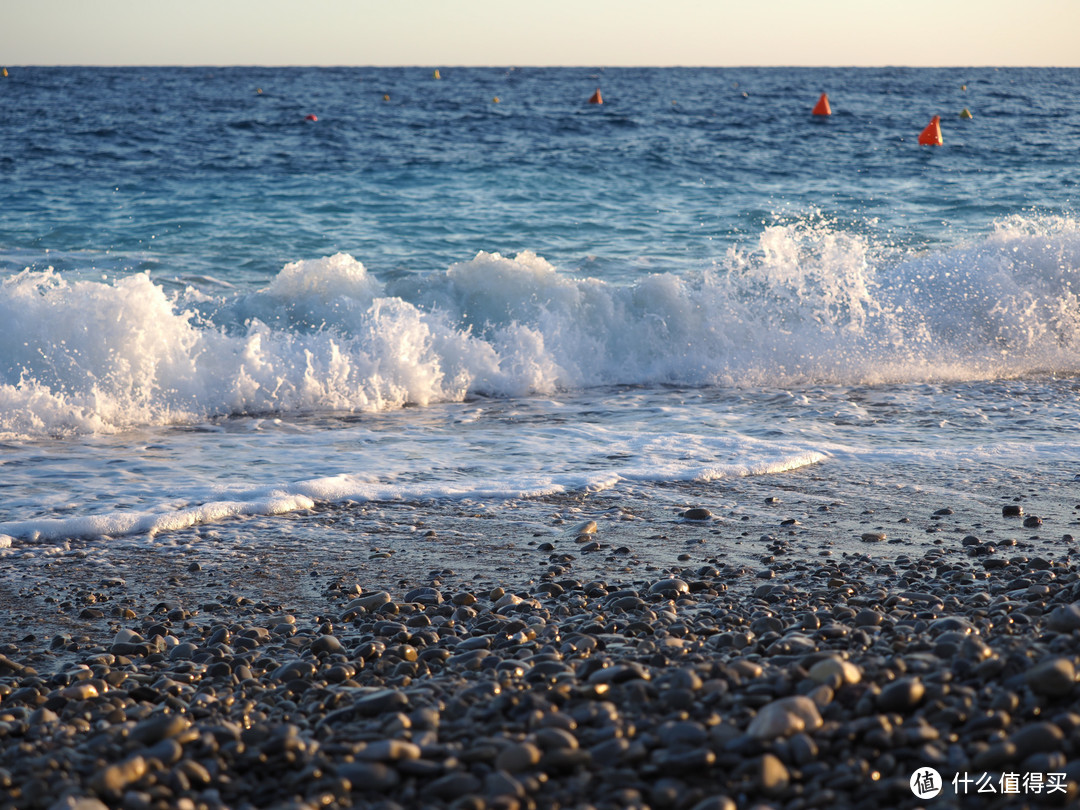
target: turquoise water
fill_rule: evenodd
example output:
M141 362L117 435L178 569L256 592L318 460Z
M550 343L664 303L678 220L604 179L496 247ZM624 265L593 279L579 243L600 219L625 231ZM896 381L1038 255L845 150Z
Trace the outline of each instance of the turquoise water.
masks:
M0 473L0 533L16 546L81 536L142 537L234 515L262 517L325 502L471 498L490 503L554 493L633 490L637 497L664 499L667 487L818 468L838 477L860 465L889 464L890 475L946 478L959 467L983 469L978 480L1000 483L1020 471L1065 478L1080 449L1075 434L1080 346L1080 222L1076 215L1080 71L1069 69L440 69L299 69L21 68L0 83ZM934 114L942 115L944 147L919 147L915 139ZM809 115L821 92L829 92L833 116ZM599 87L605 104L585 103Z

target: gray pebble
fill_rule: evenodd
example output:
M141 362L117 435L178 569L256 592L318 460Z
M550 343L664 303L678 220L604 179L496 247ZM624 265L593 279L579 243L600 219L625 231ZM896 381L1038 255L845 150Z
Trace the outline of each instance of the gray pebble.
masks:
M1040 663L1028 670L1025 677L1027 685L1037 694L1052 697L1062 697L1069 694L1075 686L1076 674L1073 662L1066 658L1054 658Z
M882 711L902 713L911 711L921 703L925 694L925 687L919 679L914 677L904 677L892 682L883 688L877 698L877 705Z

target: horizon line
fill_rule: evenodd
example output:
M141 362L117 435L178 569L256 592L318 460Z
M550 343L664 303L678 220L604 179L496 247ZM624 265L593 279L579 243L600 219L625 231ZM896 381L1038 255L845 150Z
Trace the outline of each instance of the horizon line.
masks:
M858 64L743 64L722 65L702 64L623 64L593 65L586 64L568 65L546 64L454 64L433 62L425 64L319 64L199 63L188 64L170 63L166 64L122 63L47 63L7 64L3 66L10 69L47 68L162 68L166 69L249 68L282 69L326 69L341 68L364 69L512 69L581 69L598 70L647 69L897 69L933 70L958 69L1040 69L1059 70L1080 69L1080 65L984 64L951 64L929 65L891 64L868 65Z

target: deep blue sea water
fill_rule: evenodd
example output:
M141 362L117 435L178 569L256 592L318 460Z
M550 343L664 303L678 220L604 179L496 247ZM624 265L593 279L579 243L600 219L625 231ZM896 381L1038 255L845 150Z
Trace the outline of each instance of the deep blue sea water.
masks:
M620 493L668 505L683 485L698 488L759 475L786 482L809 469L835 482L885 475L890 493L923 486L966 496L1012 484L1071 482L1080 453L1080 218L1080 69L460 69L286 68L26 68L12 68L0 88L0 542L18 551L83 537L145 539L228 518L241 533L246 521L326 503L469 502L489 507L553 493ZM943 147L918 146L916 138L934 114L942 116ZM809 115L821 92L829 92L833 116ZM598 87L605 104L585 103Z

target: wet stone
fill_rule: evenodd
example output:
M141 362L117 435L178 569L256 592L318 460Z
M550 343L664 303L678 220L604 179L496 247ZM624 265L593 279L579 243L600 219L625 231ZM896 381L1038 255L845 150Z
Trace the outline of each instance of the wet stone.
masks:
M343 651L343 647L339 639L332 635L326 634L319 636L311 645L312 652L316 654L325 653L335 653Z
M649 594L674 595L684 594L689 592L689 586L684 580L672 578L658 581L649 587Z
M709 509L701 507L693 507L682 512L681 515L685 520L696 521L707 521L712 517L712 513Z

